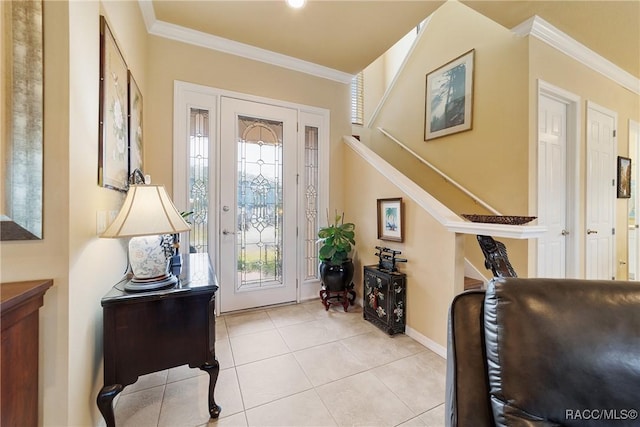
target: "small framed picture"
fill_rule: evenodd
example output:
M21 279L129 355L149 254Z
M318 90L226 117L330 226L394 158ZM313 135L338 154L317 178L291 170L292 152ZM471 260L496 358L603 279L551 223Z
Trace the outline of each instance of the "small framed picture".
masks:
M617 159L617 198L631 198L631 160L630 158L618 156Z
M424 137L425 141L467 130L472 129L472 104L473 86L474 50L472 50L427 74L426 79L425 118L425 130Z
M402 198L388 198L386 199L377 199L377 213L378 235L378 239L382 240L402 242L404 234L403 225L403 221Z

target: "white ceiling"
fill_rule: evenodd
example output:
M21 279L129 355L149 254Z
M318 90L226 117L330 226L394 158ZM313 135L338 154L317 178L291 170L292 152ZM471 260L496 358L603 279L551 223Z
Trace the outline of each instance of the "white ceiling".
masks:
M363 69L445 2L439 0L383 1L355 1L309 0L303 9L290 9L283 0L240 0L230 1L208 0L151 0L157 20L177 25L306 61L353 75ZM640 79L640 1L582 1L566 0L544 1L461 1L463 3L509 29L533 16L537 15L634 76Z

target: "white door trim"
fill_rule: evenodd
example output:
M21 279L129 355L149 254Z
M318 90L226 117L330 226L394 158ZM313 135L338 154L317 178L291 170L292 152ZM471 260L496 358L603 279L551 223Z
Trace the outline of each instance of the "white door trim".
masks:
M186 190L188 173L187 164L187 150L178 143L188 136L188 121L184 113L187 106L196 106L190 97L202 100L202 107L211 110L210 125L211 132L210 139L210 161L213 166L209 168L210 182L216 183L215 188L211 189L211 196L219 204L219 189L220 181L217 176L220 151L220 124L219 120L221 96L298 110L298 117L307 117L314 116L322 118L319 145L319 158L320 182L318 206L320 215L328 205L329 195L330 145L330 113L328 109L231 91L182 81L174 80L174 102L173 119L174 123L173 142L173 199L178 209L186 209L188 198ZM297 293L297 301L315 297L318 291L302 286L298 286ZM215 236L219 227L219 218L215 210L211 210L209 220L209 235ZM218 242L216 238L210 257L214 270L218 271L220 264ZM217 312L220 313L220 298L217 298L216 305ZM180 245L183 251L188 251L188 245ZM298 269L297 275L300 276L302 270ZM300 126L304 126L304 122L299 122ZM298 276L298 283L303 282Z
M299 123L298 142L299 146L304 148L306 143L305 127L310 126L318 129L318 144L319 148L323 146L328 147L329 141L328 129L329 117L328 110L325 115L307 111L299 111ZM299 287L298 302L318 298L320 287L320 278L305 280L304 274L305 252L301 249L298 255ZM306 223L304 187L305 148L298 151L299 156L298 160L299 180L300 191L298 201L298 224L302 225ZM321 148L318 152L318 182L325 185L329 182L329 150ZM323 219L328 208L328 187L321 191L317 200L317 219L320 226L324 225ZM298 234L298 248L304 248L305 242L305 234L302 229Z
M188 167L189 145L179 143L183 141L187 141L189 137L189 108L200 108L209 111L209 127L210 131L209 152L209 162L214 165L218 164L219 152L218 134L219 94L207 87L174 81L174 102L173 119L174 123L173 142L173 202L180 211L187 211L189 204L187 189L188 176L189 172ZM208 219L208 234L213 236L218 228L218 217L217 212L210 212ZM181 251L184 257L188 255L189 247L189 240L187 232L181 236ZM209 254L210 260L215 269L219 264L217 257L219 251L215 250L213 254ZM215 168L209 167L209 182L216 182ZM211 199L218 200L218 191L217 186L210 190Z
M581 202L580 194L580 132L581 128L580 113L581 97L538 78L538 94L537 98L538 104L541 96L545 96L566 104L567 108L566 139L566 159L567 167L566 176L567 186L566 190L567 200L566 214L567 220L566 226L570 233L566 240L566 278L578 278L583 277L580 271L580 255L581 235L579 231L580 215L579 207ZM536 117L536 156L538 160L537 146L539 140L537 127L540 119ZM536 168L536 176L534 181L537 189L536 194L541 190L537 188L538 176L538 168ZM537 244L533 245L536 256L536 261L533 265L537 265Z
M633 209L634 213L633 224L627 222L627 280L640 280L640 228L637 227L640 222L640 218L638 218L638 209L640 206L640 194L638 191L638 179L640 168L638 168L638 161L640 161L640 123L629 118L628 130L629 148L628 154L631 159L631 180L631 199L627 208L627 220L630 220L629 214L629 210Z
M640 205L640 193L637 186L640 182L640 175L638 166L640 159L640 123L629 118L628 123L628 132L629 156L632 160L632 196L630 204L633 202L634 206L629 205L627 208L627 219L629 209L633 208L635 213L634 224L628 225L627 236L628 247L627 262L627 280L640 280L640 228L637 227L640 223L639 213Z

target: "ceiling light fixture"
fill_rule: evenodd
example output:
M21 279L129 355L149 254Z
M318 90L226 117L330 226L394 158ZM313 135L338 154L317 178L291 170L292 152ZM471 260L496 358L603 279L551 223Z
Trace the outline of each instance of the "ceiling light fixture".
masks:
M298 9L301 8L305 5L306 1L307 0L286 0L287 3L290 7Z

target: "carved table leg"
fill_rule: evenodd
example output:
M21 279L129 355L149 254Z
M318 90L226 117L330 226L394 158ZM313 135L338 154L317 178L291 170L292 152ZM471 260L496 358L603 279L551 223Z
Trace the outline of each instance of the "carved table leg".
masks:
M204 365L199 368L203 370L209 374L209 383L208 402L209 412L211 418L218 418L221 411L221 406L217 405L214 399L214 392L219 372L219 363L215 359L213 365Z
M102 415L106 422L107 427L115 427L115 420L112 402L116 395L120 393L123 389L123 386L119 384L104 386L100 391L97 397L97 405Z

